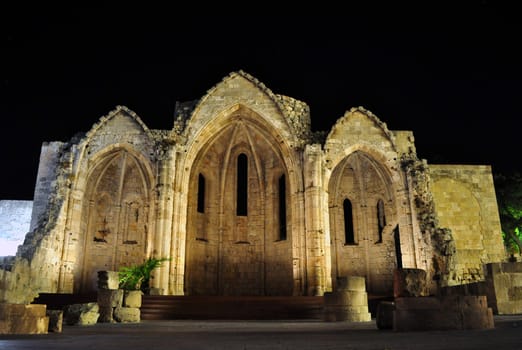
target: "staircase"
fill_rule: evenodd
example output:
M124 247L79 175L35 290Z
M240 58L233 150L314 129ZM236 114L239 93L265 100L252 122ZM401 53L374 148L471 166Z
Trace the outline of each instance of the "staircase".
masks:
M261 320L292 319L322 319L323 297L305 296L161 296L143 295L141 314L141 320L203 319L208 320L212 319Z
M324 301L323 296L181 296L143 295L141 310L141 320L166 320L185 319L214 320L220 319L227 320L252 320L313 319L322 320ZM64 306L77 303L97 302L97 293L80 295L74 294L40 293L39 297L34 300L32 304L47 304L47 309L61 310ZM378 302L385 300L393 300L393 297L368 295L368 302L369 310L374 318Z

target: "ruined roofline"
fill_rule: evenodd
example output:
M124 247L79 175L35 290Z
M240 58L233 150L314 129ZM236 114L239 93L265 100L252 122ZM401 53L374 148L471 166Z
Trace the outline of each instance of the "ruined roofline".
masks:
M99 118L98 122L94 124L91 128L85 135L86 138L89 139L105 124L112 118L119 113L123 112L134 119L142 128L147 135L151 138L151 133L149 129L137 114L133 111L127 107L122 105L117 105L114 109L110 111L105 115Z
M396 143L396 138L392 131L388 129L387 124L379 119L378 117L369 110L361 106L357 107L353 107L346 111L342 117L338 118L335 124L331 128L326 138L328 140L339 124L340 125L347 118L351 115L357 112L362 113L375 123L375 124L381 128L384 133L389 139L393 148L397 153L398 149Z

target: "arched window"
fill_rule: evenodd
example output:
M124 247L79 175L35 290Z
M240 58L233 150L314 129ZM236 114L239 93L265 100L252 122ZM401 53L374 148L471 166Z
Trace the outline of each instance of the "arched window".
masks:
M198 186L197 207L197 212L202 213L204 213L205 209L205 178L200 172L198 179Z
M279 179L279 240L287 240L286 219L286 186L284 173Z
M355 240L353 222L353 218L352 205L349 199L345 199L343 203L344 216L345 236L345 243L346 245L355 244Z
M381 243L382 242L383 234L384 227L386 226L386 220L384 207L384 203L382 199L379 199L377 203L377 209L376 207L377 217L377 223L378 237L377 243Z
M248 159L245 154L241 153L238 157L237 166L237 183L236 190L237 188L236 205L236 216L247 216L248 192Z

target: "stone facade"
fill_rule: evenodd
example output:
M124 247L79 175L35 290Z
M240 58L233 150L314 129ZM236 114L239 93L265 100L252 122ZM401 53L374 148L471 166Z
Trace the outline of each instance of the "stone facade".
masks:
M489 167L454 166L452 171L430 165L417 158L412 131L391 131L376 115L360 107L347 111L327 133L311 131L310 112L306 103L274 93L250 74L240 71L231 73L198 100L177 104L172 130L151 130L128 108L120 106L103 117L85 134L79 134L67 142L52 142L43 144L35 193L32 226L12 265L0 274L2 284L1 301L31 301L35 292L83 293L95 290L98 270L113 270L144 261L148 256L171 257L169 263L155 271L151 286L173 295L320 295L335 289L335 281L344 276L365 276L367 293L392 295L393 291L393 273L397 267L425 269L433 291L440 285L480 280L482 264L505 259L498 216ZM467 188L469 196L446 195L447 190ZM452 203L456 200L466 215L455 218ZM14 282L22 277L23 285Z

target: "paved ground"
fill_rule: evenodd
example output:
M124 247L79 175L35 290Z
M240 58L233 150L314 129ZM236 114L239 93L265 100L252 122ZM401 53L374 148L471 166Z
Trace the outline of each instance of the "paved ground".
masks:
M522 315L518 316L495 316L495 329L483 330L411 332L396 332L389 330L378 330L374 321L362 323L309 321L166 321L144 321L132 324L97 324L93 326L64 326L63 333L52 333L40 335L0 335L0 349L19 350L51 349L56 350L65 349L72 350L95 349L153 350L160 349L223 349L227 350L244 349L296 349L300 350L347 349L397 350L420 349L424 350L439 349L457 349L461 350L472 349L504 350L522 349Z

